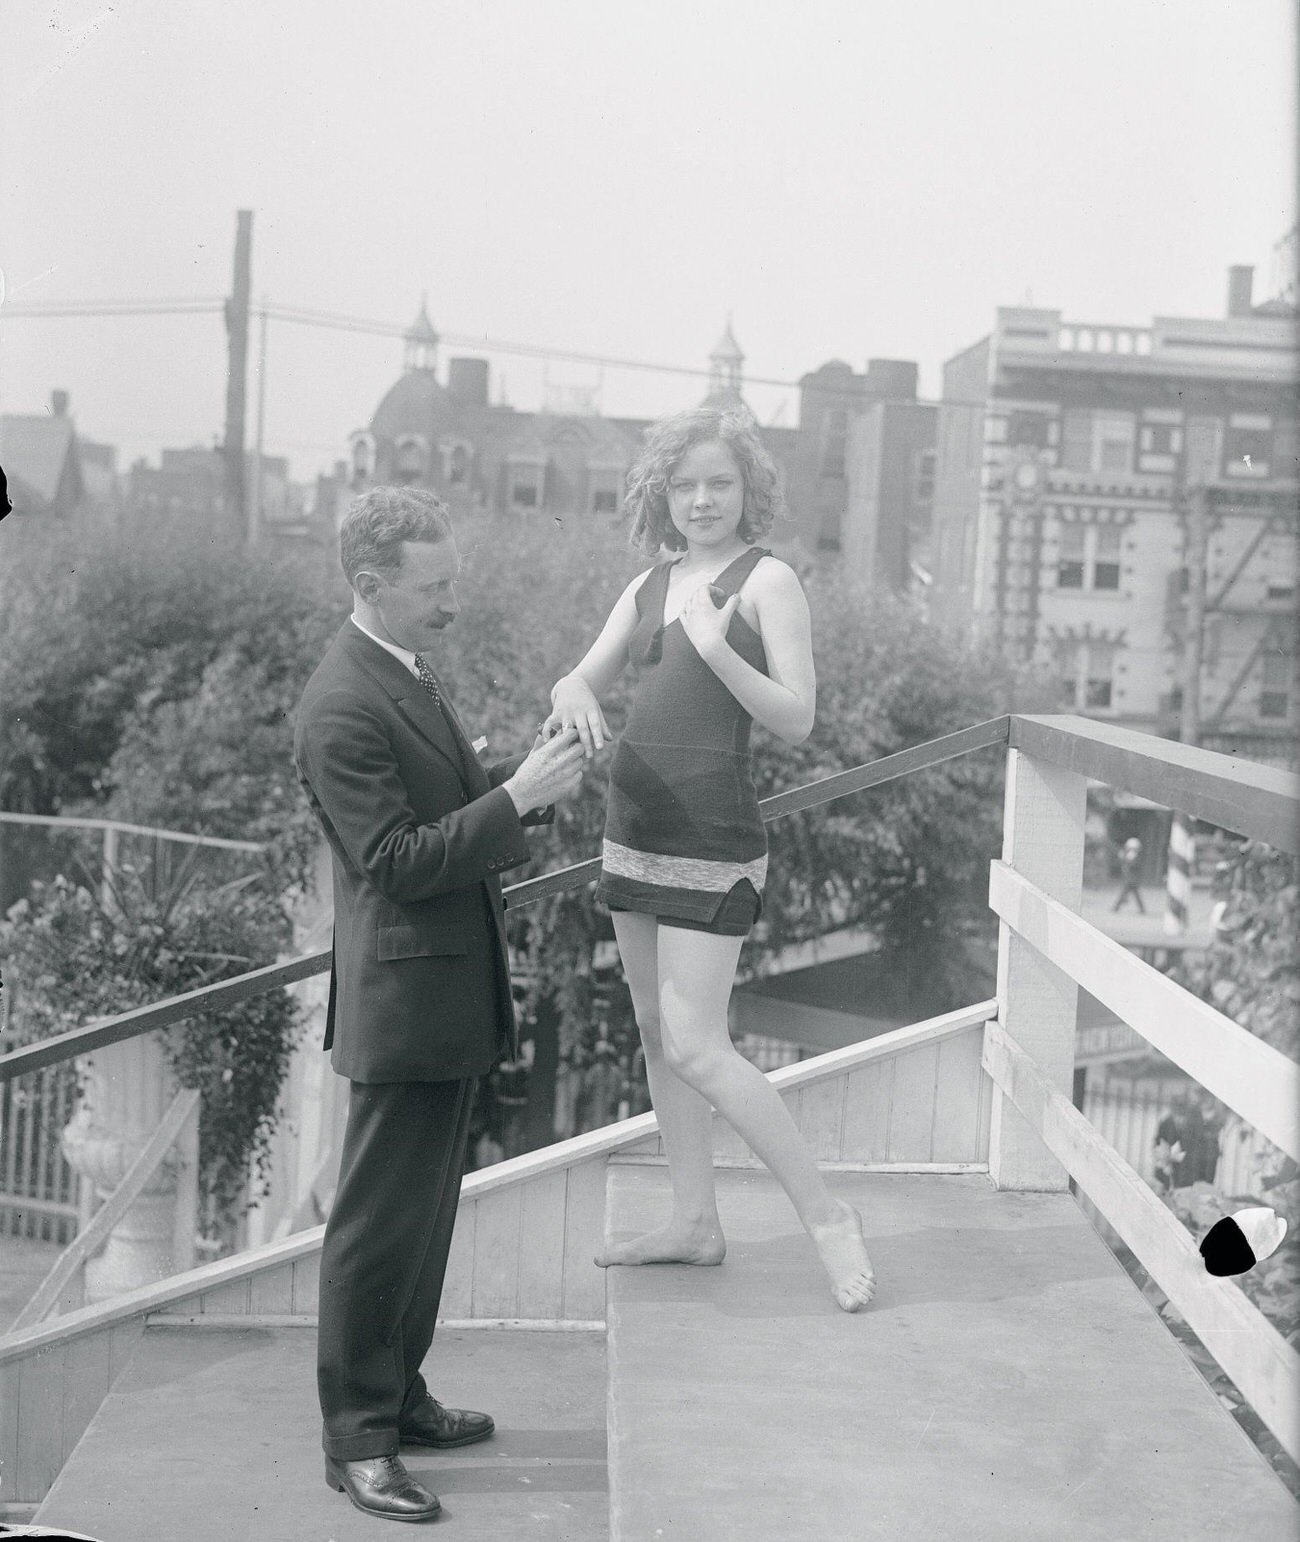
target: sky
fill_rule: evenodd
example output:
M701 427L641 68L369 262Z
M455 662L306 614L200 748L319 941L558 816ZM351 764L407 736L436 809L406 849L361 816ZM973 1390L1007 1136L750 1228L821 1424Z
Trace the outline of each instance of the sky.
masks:
M1128 323L1223 312L1228 265L1254 263L1258 299L1269 293L1274 244L1296 220L1294 10L1288 0L432 0L371 0L361 7L292 0L124 0L60 4L0 0L5 35L0 80L0 412L40 412L62 387L82 435L119 446L119 467L168 445L213 444L222 434L227 346L221 316L24 318L23 305L228 294L237 208L253 209L253 297L404 327L425 295L448 355L490 357L494 395L531 410L557 389L593 387L606 414L651 416L698 401L704 382L689 376L523 358L485 349L486 340L701 368L730 314L748 375L792 382L829 359L914 358L926 397L940 395L942 362L988 332L997 305L1040 304L1077 321ZM270 322L263 380L255 324L249 378L249 443L263 383L266 451L289 456L297 480L331 467L401 370L400 339ZM753 385L746 395L764 422L798 422L793 390Z

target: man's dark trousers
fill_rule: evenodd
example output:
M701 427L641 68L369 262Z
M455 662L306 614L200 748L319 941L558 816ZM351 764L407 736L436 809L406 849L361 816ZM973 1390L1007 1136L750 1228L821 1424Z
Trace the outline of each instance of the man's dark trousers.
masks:
M324 1416L324 1452L335 1460L356 1460L399 1451L398 1421L424 1398L427 1390L419 1371L433 1337L458 1201L476 1080L466 1079L433 1082L351 1083L349 1113L341 1158L339 1185L327 1226L321 1261L318 1386Z

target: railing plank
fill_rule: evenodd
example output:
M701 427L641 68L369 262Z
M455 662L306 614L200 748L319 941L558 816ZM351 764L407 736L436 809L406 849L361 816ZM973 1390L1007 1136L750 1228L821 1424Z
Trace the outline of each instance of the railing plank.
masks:
M797 788L762 799L758 807L765 822L842 798L877 785L935 766L979 749L1008 742L1011 718L1004 715ZM600 872L600 858L594 858L512 885L504 891L507 905L515 909L596 879Z
M1010 744L1027 754L1269 844L1290 854L1300 853L1300 779L1294 774L1110 724L1066 715L1017 715L1011 719Z
M985 1029L984 1066L997 1086L1011 1099L1168 1296L1173 1305L1294 1460L1300 1461L1300 1356L1234 1283L1208 1275L1191 1234L1143 1181L1064 1096L1051 1087L1032 1060L996 1022Z
M201 1012L222 1010L244 1000L296 982L330 969L332 950L325 950L263 968L72 1030L0 1056L0 1081L176 1024Z
M1011 719L1004 715L898 752L874 761L761 800L760 809L765 822L823 804L949 761L981 748L1008 744Z
M1300 1160L1300 1065L1138 958L1004 864L996 861L991 869L990 904L999 917L1038 952L1113 1011L1156 1048L1290 1155Z
M187 1089L178 1093L158 1127L127 1170L121 1181L84 1229L62 1253L10 1327L11 1332L39 1323L55 1306L76 1272L105 1241L143 1191L177 1138L196 1113L201 1093Z
M214 848L259 853L265 850L264 843L141 826L116 820L62 816L46 816L0 811L0 822L47 827L93 829L153 837L173 842Z

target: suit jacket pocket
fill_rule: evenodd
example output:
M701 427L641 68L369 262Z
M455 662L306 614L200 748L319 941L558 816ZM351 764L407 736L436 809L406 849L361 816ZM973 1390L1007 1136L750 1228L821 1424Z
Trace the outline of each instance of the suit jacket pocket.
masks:
M378 928L378 957L381 962L435 955L465 955L468 950L468 942L464 929L456 926L438 925L410 925Z

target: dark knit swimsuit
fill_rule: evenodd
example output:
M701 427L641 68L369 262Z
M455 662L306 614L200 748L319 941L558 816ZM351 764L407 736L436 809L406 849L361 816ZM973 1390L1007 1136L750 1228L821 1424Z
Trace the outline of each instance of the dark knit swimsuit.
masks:
M751 775L749 743L752 718L697 652L678 619L663 624L669 577L676 562L664 562L653 570L634 595L639 619L629 643L629 660L638 671L630 717L612 760L601 875L596 894L610 909L649 913L668 925L727 935L744 935L761 913L767 865L767 840ZM762 640L737 612L730 622L726 640L736 653L760 673L769 674ZM754 548L738 557L713 582L726 597L737 593L767 550Z

